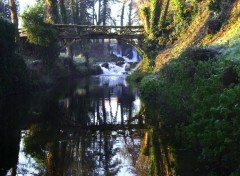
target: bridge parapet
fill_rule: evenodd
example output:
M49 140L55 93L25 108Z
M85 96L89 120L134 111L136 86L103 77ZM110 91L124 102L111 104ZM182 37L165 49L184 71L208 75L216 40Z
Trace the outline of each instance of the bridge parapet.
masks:
M65 39L116 39L120 38L131 39L138 39L143 37L144 30L143 26L93 26L83 25L67 24L69 25L63 24L53 24L54 28L59 31L59 37Z

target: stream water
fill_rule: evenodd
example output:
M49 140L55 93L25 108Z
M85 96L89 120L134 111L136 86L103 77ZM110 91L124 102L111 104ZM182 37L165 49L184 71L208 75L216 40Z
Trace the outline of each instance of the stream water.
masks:
M126 71L127 63L123 64L121 68L113 63L108 63L108 68L102 68L105 74L101 75L78 79L76 78L66 79L50 89L25 95L7 97L0 100L0 176L32 176L36 175L57 176L142 176L150 175L167 176L179 175L188 176L194 175L199 176L205 175L200 167L196 154L178 150L172 147L171 143L174 142L167 134L162 135L159 129L143 129L144 121L139 118L133 118L140 110L141 103L138 89L130 87L126 81L126 76L130 72Z
M121 73L121 69L112 65L109 70L105 70L103 75L80 79L68 79L46 91L17 97L10 97L0 101L0 133L1 137L0 152L0 175L50 175L54 176L61 175L79 175L83 176L90 175L136 175L136 163L139 153L143 134L143 130L138 128L139 120L131 120L139 110L141 104L138 95L138 89L133 89L127 84L125 75Z

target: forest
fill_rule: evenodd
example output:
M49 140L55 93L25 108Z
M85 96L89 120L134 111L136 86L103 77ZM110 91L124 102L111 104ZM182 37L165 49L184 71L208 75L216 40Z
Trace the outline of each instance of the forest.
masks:
M65 45L66 55L63 59L60 54L61 46L58 40L59 33L53 26L57 24L65 24L95 26L142 26L144 30L143 38L136 40L130 39L127 44L120 40L116 42L126 49L133 44L142 58L131 75L127 78L130 83L139 88L142 104L136 118L143 118L146 126L145 133L139 156L143 164L147 163L148 167L147 171L139 169L138 175L164 176L181 175L240 176L240 170L240 70L240 0L122 0L37 0L36 5L27 8L23 14L19 14L19 2L15 0L0 0L0 97L41 89L54 85L56 81L73 75L82 77L101 73L99 67L93 64L92 59L99 55L112 58L103 62L109 62L117 58L109 54L96 52L107 51L111 42L100 39L83 39L71 45ZM184 153L192 153L197 160L196 167L192 170L179 161ZM86 59L85 64L76 65L73 61L74 51ZM18 31L20 15L23 24L22 29L26 36L22 37ZM119 9L118 13L114 8L116 4ZM69 44L71 40L64 40ZM189 173L183 172L189 169Z

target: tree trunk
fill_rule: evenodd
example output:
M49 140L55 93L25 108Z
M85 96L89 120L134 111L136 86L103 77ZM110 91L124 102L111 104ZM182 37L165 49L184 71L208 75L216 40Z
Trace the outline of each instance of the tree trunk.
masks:
M74 11L74 16L73 14L74 18L74 24L82 24L80 25L84 24L84 17L81 16L84 16L84 10L86 9L83 9L84 5L85 2L82 0L79 2L79 0L75 0L74 4L75 3L74 7L76 8L72 11ZM80 3L80 8L79 6Z
M46 4L47 6L46 11L47 17L46 17L47 19L46 20L50 23L57 23L58 21L58 11L57 0L46 0Z
M102 16L103 26L106 26L107 14L107 8L108 4L107 6L108 1L107 0L103 0L103 12Z
M158 25L160 21L161 17L162 6L163 4L163 0L152 0L151 5L150 24L150 29L152 34L155 34L156 30L158 30Z
M93 4L92 9L93 7L92 19L93 17L92 21L92 25L94 25L95 21L94 22L95 18L95 0L93 0Z
M167 0L166 6L164 12L162 20L162 27L165 27L166 23L166 19L168 11L169 6L170 4L170 0Z
M98 20L97 25L100 25L102 20L101 15L101 0L98 0L99 4L98 11Z
M85 0L81 0L80 3L80 24L83 25L87 25L88 22L87 17L87 8L86 1Z
M124 20L124 16L125 6L126 1L123 1L121 13L121 17L120 22L121 22L120 26L123 26L124 22L123 24Z
M133 3L132 5L133 1L132 3L133 0L131 0L129 6L129 10L128 21L128 25L131 26L132 24L132 15Z
M14 0L9 0L9 5L11 16L11 20L14 25L15 29L15 31L16 43L20 42L19 41L19 37L18 26L18 16L17 11L16 4Z
M64 2L64 0L59 0L60 11L61 19L62 23L65 24L67 23L67 17L66 8Z

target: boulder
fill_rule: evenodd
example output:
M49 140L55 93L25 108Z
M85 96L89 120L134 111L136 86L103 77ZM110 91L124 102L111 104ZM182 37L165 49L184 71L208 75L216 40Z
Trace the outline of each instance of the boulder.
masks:
M121 67L121 66L125 64L125 62L123 61L118 61L117 60L116 65Z
M96 65L95 65L91 67L90 72L91 75L98 75L103 73L103 71L100 66Z
M103 63L101 66L106 68L109 69L109 65L106 61L106 63Z

